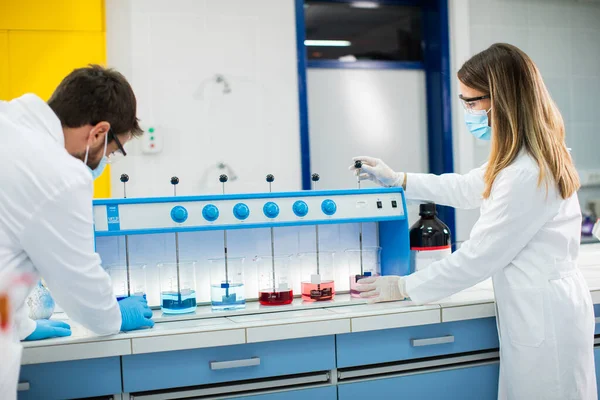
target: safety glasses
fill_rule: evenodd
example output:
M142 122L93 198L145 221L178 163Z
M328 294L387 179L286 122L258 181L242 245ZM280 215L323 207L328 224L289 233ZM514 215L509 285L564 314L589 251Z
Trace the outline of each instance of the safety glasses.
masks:
M118 138L113 132L111 128L108 133L108 139L109 141L113 141L116 143L118 150L109 155L108 156L108 161L111 165L117 162L127 155L127 152L126 152L122 143Z
M482 111L486 111L480 108L480 101L485 99L489 99L492 97L489 95L485 95L476 97L466 98L459 94L459 98L463 106L466 111L471 114L478 114Z

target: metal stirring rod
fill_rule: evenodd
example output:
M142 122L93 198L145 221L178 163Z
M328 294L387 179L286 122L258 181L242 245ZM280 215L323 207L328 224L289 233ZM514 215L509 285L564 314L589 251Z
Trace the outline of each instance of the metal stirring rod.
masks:
M359 252L360 264L361 276L365 275L364 274L363 261L363 224L361 221L359 224ZM360 175L362 166L362 162L358 159L355 163L355 169L356 167L358 172L357 177L357 184L359 191L361 188L361 182Z
M128 239L128 235L125 235L125 245L126 267L127 295L131 297L130 272L130 261L129 252ZM126 191L126 184L130 177L126 174L122 174L120 179L123 184L123 188L124 198L127 198Z
M275 266L274 253L275 255L274 248L274 228L270 227L271 250L272 262L272 272L273 292L277 291L276 290L276 275ZM272 182L274 181L274 177L272 174L268 174L270 175L267 175L266 179L269 185L269 193L272 193Z
M181 301L181 296L180 273L180 266L179 249L178 232L175 232L175 239L176 261L177 284L178 300L180 303ZM176 186L179 182L179 178L175 176L171 178L171 184L173 185L174 193L174 197L176 197L177 196L176 191Z
M317 271L317 275L320 275L320 264L319 243L319 226L315 224L316 245L316 251ZM315 172L312 176L313 188L311 189L316 190L316 182L318 182L320 178L321 177L317 174Z
M225 283L228 284L228 252L227 235L227 231L223 229L224 243L224 250L225 272ZM228 180L228 176L224 174L219 177L219 179L222 184L222 193L224 196L225 192L225 184ZM226 292L226 296L228 296L229 291L227 287Z

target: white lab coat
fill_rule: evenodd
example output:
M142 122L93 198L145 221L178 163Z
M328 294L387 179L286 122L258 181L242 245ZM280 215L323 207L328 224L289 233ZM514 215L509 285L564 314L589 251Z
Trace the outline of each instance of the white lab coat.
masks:
M420 304L438 300L492 277L495 293L501 361L500 370L499 399L557 399L597 399L593 349L595 323L590 292L577 266L580 243L581 211L576 194L565 200L561 198L554 184L538 186L539 169L534 160L523 150L516 160L496 177L489 199L482 200L484 166L465 175L451 174L441 175L407 174L407 198L433 201L439 204L466 209L481 207L481 214L471 233L470 239L451 255L406 278L406 291L413 301Z
M64 138L60 121L46 103L35 95L28 94L9 102L0 102L0 212L0 282L15 273L28 272L43 276L54 298L71 319L100 335L114 334L120 330L121 316L108 275L102 268L100 258L94 251L92 208L93 182L90 172L82 162L68 154L64 147ZM20 297L14 299L17 309L16 322L19 336L22 340L34 331L35 322L28 319L25 302L28 292L24 291Z

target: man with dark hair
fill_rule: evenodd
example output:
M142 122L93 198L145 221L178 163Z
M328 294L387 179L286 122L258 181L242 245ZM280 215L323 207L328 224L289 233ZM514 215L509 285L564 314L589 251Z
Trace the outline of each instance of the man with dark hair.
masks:
M101 174L103 168L114 153L126 154L124 144L142 133L136 115L136 99L131 87L123 75L113 70L94 65L75 70L62 81L47 104L37 96L28 94L8 102L0 102L0 186L0 283L17 273L31 273L43 277L55 299L72 319L94 332L102 335L153 326L152 313L142 297L130 297L117 303L108 275L102 267L100 258L94 251L92 208L93 179ZM28 292L23 292L14 300L16 311L16 326L20 339L31 340L70 335L70 327L62 322L47 320L29 321L25 300Z

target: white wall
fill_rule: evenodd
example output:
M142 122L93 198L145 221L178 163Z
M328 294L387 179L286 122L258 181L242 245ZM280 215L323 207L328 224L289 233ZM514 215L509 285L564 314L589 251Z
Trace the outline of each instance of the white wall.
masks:
M600 159L596 154L596 149L600 148L600 137L597 133L596 116L600 106L600 1L545 0L454 0L450 2L451 9L452 67L454 76L468 55L472 55L497 42L506 42L517 46L530 55L539 68L545 81L565 120L568 146L572 148L572 153L577 167L584 177L587 170L600 170ZM462 110L456 106L454 111L455 167L460 173L482 164L489 154L489 143L470 139L457 142L457 135L465 135L464 127L457 131L456 122L463 121ZM457 223L460 235L464 237L477 216L473 213L460 213ZM590 198L600 198L600 189L585 187L580 192L580 200L583 206Z
M426 172L428 168L425 77L424 70L384 70L324 69L312 68L307 71L311 161L312 171L319 173L321 177L318 188L356 188L356 179L348 169L354 156L368 155L380 158L396 171ZM417 217L412 206L410 212L411 221ZM363 187L375 186L366 182Z
M252 192L268 190L264 178L268 172L276 176L275 190L296 190L301 188L295 18L294 0L106 0L108 64L122 71L130 81L137 95L140 119L144 128L155 127L158 139L163 138L163 151L158 154L142 154L140 140L127 144L128 156L113 166L111 173L113 196L120 197L122 193L119 177L121 173L129 173L128 196L155 196L172 194L169 177L176 174L181 180L177 194L219 193L218 175L224 172L214 167L220 162L226 162L239 178L229 184L228 192ZM223 74L230 83L231 93L223 94L223 86L213 81L216 73Z

